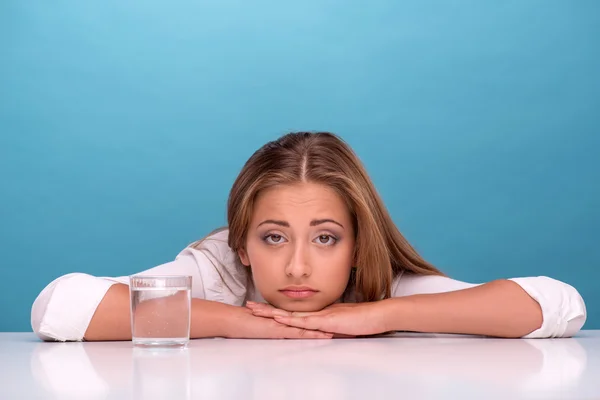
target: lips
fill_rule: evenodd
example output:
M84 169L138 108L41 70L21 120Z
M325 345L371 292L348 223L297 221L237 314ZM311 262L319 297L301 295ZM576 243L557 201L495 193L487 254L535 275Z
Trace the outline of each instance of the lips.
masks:
M288 297L297 299L308 298L313 296L319 292L312 288L305 286L290 286L280 290L281 293Z

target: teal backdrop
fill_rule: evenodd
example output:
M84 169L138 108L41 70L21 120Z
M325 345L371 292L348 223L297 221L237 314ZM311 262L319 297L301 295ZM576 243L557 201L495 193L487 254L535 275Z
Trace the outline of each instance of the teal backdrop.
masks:
M233 1L39 1L5 0L0 3L0 246L2 277L0 331L30 331L30 306L39 292L55 278L74 271L103 276L126 275L172 260L185 245L225 223L225 204L231 184L246 159L263 143L291 130L330 130L343 136L361 156L400 229L426 258L454 278L474 282L518 276L548 275L574 285L584 295L589 315L585 328L600 329L600 1L397 1L393 0Z

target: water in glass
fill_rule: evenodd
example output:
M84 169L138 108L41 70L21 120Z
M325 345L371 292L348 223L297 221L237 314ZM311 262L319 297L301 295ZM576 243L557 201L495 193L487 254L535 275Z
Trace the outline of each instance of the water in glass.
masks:
M189 341L190 327L191 285L191 277L146 277L134 276L130 282L132 339L135 346L161 347L185 347Z

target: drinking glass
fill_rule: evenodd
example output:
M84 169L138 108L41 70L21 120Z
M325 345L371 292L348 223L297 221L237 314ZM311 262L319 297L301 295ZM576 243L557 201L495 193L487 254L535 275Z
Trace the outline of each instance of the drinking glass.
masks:
M191 317L191 286L192 280L191 276L158 276L132 275L130 279L130 297L132 340L135 347L186 347L189 341Z

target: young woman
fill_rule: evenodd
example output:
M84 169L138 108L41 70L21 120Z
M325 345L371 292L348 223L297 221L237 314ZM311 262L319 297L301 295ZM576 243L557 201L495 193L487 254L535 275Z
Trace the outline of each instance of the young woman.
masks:
M579 331L586 320L584 300L572 286L547 277L529 277L494 281L479 285L462 282L448 278L421 257L398 231L360 161L346 143L332 133L290 133L260 148L247 162L233 185L228 202L228 228L216 232L184 249L174 261L142 272L149 275L192 275L192 337L267 338L330 338L336 335L367 335L399 330L408 331L473 334L512 338L568 337ZM72 341L81 340L126 340L131 339L128 278L105 278L75 273L63 276L50 283L39 295L32 307L32 327L39 337L46 340Z

